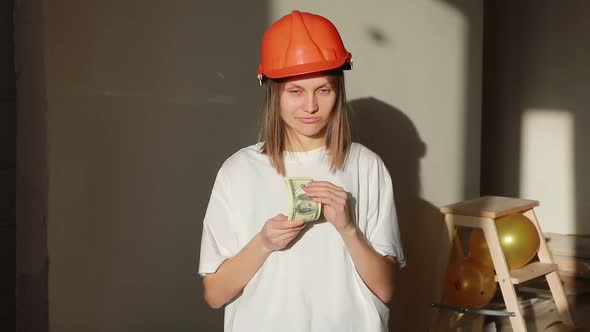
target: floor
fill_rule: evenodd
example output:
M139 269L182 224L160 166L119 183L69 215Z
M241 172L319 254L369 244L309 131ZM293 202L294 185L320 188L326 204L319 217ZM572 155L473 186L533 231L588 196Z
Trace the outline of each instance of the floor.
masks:
M585 280L561 277L566 292L575 322L575 326L568 326L562 323L548 288L545 284L530 284L524 285L517 291L527 326L527 332L538 332L542 331L551 332L575 332L586 331L590 332L590 280ZM505 332L512 331L508 318L500 318L488 316L485 321L484 327L484 331L489 332ZM488 305L494 309L503 309L501 295L498 296ZM464 324L459 330L463 332L471 331L470 324Z

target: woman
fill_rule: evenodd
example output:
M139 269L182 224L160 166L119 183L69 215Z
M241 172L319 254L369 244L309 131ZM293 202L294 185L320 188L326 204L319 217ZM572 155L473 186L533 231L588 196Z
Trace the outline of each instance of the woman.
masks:
M217 175L204 221L199 272L203 277L205 301L214 308L225 306L225 331L386 331L389 312L387 305L393 297L396 270L405 264L399 236L391 180L385 165L377 155L363 146L350 141L343 71L352 67L351 54L346 50L334 25L322 16L294 11L271 25L263 37L261 64L258 71L260 82L266 84L263 142L242 149L226 160ZM323 216L319 221L307 222L287 219L288 194L284 184L285 177L303 177L315 179L303 188L309 199L321 204Z

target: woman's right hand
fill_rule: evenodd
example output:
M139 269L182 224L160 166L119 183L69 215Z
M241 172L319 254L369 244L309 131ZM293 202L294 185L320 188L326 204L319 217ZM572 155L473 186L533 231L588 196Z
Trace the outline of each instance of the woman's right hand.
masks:
M283 249L294 239L305 226L305 223L301 220L289 220L284 214L278 214L278 215L268 220L261 229L260 234L264 247L270 252Z

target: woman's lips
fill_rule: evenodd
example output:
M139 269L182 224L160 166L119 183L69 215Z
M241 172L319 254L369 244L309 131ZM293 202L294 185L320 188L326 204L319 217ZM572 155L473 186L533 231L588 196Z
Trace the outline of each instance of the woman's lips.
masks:
M318 117L301 117L297 118L299 121L305 124L312 124L320 121L320 118Z

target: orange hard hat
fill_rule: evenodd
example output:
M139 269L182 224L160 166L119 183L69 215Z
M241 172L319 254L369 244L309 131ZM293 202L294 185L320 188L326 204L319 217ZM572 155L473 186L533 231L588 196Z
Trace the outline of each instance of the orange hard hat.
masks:
M307 12L293 11L272 24L265 33L262 40L261 55L261 63L258 69L258 77L261 82L266 77L273 79L324 71L339 68L350 69L352 64L352 54L345 49L339 33L333 23L321 16Z

